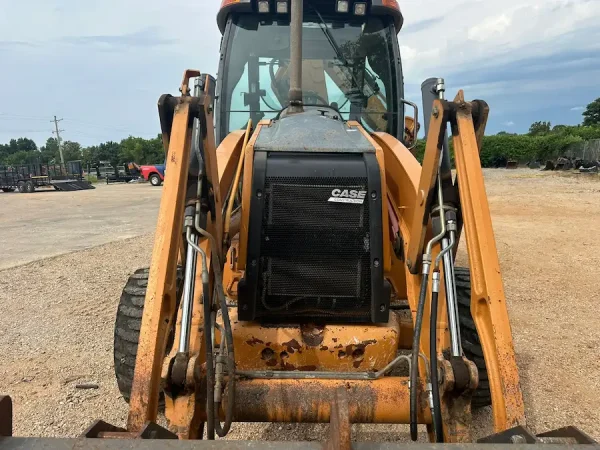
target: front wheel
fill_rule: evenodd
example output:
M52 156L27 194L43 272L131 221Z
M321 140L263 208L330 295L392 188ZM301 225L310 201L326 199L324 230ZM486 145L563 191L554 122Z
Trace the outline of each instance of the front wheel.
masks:
M487 369L479 336L471 312L471 290L470 271L468 268L456 267L455 272L459 318L460 322L461 342L464 354L467 359L474 362L477 367L479 375L479 384L472 397L472 408L477 409L491 405L491 394L488 377Z
M114 330L114 345L113 349L115 374L120 392L124 399L129 402L133 380L144 305L149 275L149 268L143 268L136 271L128 280L122 292L117 311ZM178 302L182 291L183 277L182 270L178 270L177 277L177 296ZM166 355L170 352L174 339L174 326L169 334ZM161 394L161 405L162 403L162 392Z
M152 174L149 178L149 180L152 186L160 186L162 183L162 181L159 175L157 174Z
M19 181L17 187L19 193L25 193L26 191L26 183L23 181Z

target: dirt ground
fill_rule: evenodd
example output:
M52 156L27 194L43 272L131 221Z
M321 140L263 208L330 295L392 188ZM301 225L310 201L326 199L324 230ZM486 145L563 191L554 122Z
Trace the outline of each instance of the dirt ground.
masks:
M113 374L112 341L114 315L122 286L133 271L149 264L153 224L160 191L143 186L109 186L89 193L61 194L46 204L51 194L33 194L9 204L0 193L0 244L11 267L27 259L35 262L0 270L0 352L3 356L0 368L0 392L13 396L16 436L76 436L98 417L116 425L124 424L128 407L120 397ZM597 241L597 228L600 221L600 181L597 176L569 176L526 170L488 170L486 180L506 290L529 426L537 432L572 424L600 440L600 327L600 292L597 287L600 270L600 245ZM328 426L277 424L237 424L230 437L234 439L322 440ZM356 425L353 432L357 440L407 440L407 427ZM490 409L474 414L475 435L483 435L489 431ZM81 390L74 386L82 382L97 382L99 389ZM46 256L97 244L103 245L50 258ZM19 227L7 219L7 215L18 215ZM116 216L128 209L126 218ZM26 228L34 222L36 232Z
M34 261L43 258L58 255L140 235L151 232L155 227L161 190L146 183L136 184L108 184L98 183L95 190L68 192L42 189L31 194L9 193L0 193L0 248L2 252L0 259L0 269Z

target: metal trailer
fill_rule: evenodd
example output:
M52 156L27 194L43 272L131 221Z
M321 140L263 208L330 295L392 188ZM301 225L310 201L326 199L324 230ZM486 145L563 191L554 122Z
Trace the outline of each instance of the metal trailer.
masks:
M7 192L31 193L40 188L53 188L59 191L70 191L95 189L90 183L84 180L81 161L72 161L67 163L66 167L61 164L38 164L12 165L0 166L0 190Z
M106 184L115 183L128 183L133 181L138 180L142 177L140 168L141 167L134 162L131 162L126 164L118 166L116 170L112 173L106 173Z

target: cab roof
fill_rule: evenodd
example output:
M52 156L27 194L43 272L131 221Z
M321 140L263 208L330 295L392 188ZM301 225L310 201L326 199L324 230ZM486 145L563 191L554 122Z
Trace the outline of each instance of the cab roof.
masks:
M349 4L349 11L354 11L354 5L357 3L367 3L367 15L388 16L393 18L397 33L399 32L403 24L403 17L397 0L347 0ZM260 14L258 11L258 0L222 0L222 4L217 16L217 23L221 33L224 33L229 14L234 13ZM335 11L335 5L338 0L304 0L305 4L309 4L324 6L328 7ZM290 0L268 0L270 5L271 11L275 10L275 3L278 1L288 1L288 12ZM352 12L347 13L334 13L340 15L340 17L349 16ZM271 12L269 15L274 16L284 16L287 14L278 14Z

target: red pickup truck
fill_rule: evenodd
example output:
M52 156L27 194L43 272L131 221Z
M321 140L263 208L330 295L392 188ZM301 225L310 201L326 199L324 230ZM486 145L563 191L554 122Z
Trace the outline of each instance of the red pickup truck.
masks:
M164 180L165 174L165 165L146 165L144 166L140 166L140 170L141 174L145 180L150 182L154 186L161 186Z

